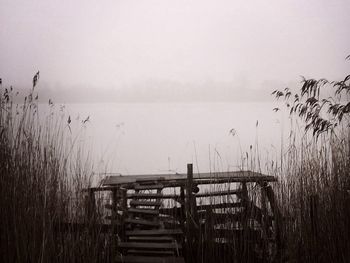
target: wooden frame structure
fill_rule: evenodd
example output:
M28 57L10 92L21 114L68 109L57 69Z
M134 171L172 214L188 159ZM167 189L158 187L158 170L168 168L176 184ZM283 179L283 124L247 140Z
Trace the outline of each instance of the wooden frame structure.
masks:
M107 217L116 236L113 240L113 248L117 262L197 262L199 247L204 246L209 247L214 250L222 249L225 253L227 247L227 262L232 261L231 254L234 258L248 262L246 258L252 258L253 262L257 258L262 258L262 262L271 262L280 256L283 244L280 232L281 226L281 214L275 202L275 196L270 184L276 181L275 177L249 171L210 173L193 173L192 164L187 164L187 174L167 174L123 176L107 176L101 183L101 187L88 188L89 198L91 204L87 206L91 215L95 201L95 192L108 192L111 200L105 207L110 210L110 215ZM243 252L237 253L237 244L243 247ZM250 248L248 250L242 245L245 241ZM254 256L243 254L252 252ZM231 250L235 246L235 251Z

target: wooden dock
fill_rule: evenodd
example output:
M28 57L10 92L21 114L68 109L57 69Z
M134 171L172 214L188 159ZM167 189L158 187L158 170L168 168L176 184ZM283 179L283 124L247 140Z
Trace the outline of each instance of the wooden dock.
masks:
M95 202L95 193L108 191L111 201L104 206L109 212L107 218L115 236L113 240L114 262L160 262L164 263L177 262L196 262L196 256L195 251L207 241L204 237L216 237L211 240L213 246L224 249L228 242L247 242L256 257L265 257L267 263L277 256L282 243L279 231L280 225L280 212L274 201L274 194L269 183L275 182L276 178L249 171L210 173L193 174L192 164L188 164L187 174L162 174L158 175L108 176L102 181L101 186L88 189L90 203L89 214L93 213Z

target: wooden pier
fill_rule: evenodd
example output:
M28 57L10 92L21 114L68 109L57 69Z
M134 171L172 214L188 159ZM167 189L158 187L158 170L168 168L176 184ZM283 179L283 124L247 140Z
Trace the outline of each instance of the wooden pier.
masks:
M283 245L279 230L281 226L281 216L275 201L274 194L270 183L276 182L276 178L249 171L210 173L193 174L192 164L187 165L187 174L167 174L123 176L119 175L106 177L98 187L88 189L90 204L87 213L92 214L95 208L95 194L100 193L107 193L108 197L104 207L109 211L105 218L113 231L114 235L112 243L115 262L136 263L155 263L159 262L166 263L197 262L198 251L205 249L208 254L211 250L220 251L226 255L220 262L240 261L247 257L252 258L254 262L271 262L277 258Z

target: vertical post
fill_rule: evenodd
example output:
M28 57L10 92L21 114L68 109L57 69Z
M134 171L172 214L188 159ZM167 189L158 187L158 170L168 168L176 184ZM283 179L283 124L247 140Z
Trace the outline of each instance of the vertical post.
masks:
M268 232L269 222L268 218L267 201L266 194L264 188L264 183L260 184L261 188L260 187L261 203L261 222L263 238L264 241L262 245L263 247L263 259L265 263L268 256Z
M181 226L183 231L185 232L185 219L186 215L185 200L185 193L184 186L181 186L180 189L180 198L181 204L180 202L181 206L180 211L181 211L180 220Z
M274 216L275 221L276 225L276 235L277 255L277 259L280 259L282 255L282 251L284 248L284 243L282 237L282 216L281 212L278 207L275 200L275 196L272 187L265 182L263 184L266 195L270 203L271 209Z
M197 207L196 198L193 194L194 189L193 178L193 166L192 164L188 164L187 167L187 179L188 183L187 188L189 205L192 222L193 222L195 226L198 226L198 218Z
M122 240L125 240L125 222L124 224L126 217L127 219L128 214L126 213L128 212L127 205L127 189L123 188L120 188L121 192L122 202L122 215L120 225L121 223L121 231L120 236Z
M112 200L111 219L111 249L112 249L111 253L112 261L116 258L117 244L117 239L116 235L119 231L119 227L117 223L117 219L118 203L118 189L113 189L112 192Z
M186 212L186 221L187 249L186 247L187 261L185 262L196 262L197 248L196 249L197 237L197 233L196 229L198 226L198 218L197 213L196 200L192 193L193 187L193 164L187 164L187 171L186 194L185 208Z
M244 261L248 261L249 257L249 236L249 226L248 228L249 213L251 213L250 208L251 206L249 198L247 186L246 182L242 182L242 195L241 200L243 203L244 208L243 213L241 217L241 222L243 230L243 241L241 244L241 248L242 258Z

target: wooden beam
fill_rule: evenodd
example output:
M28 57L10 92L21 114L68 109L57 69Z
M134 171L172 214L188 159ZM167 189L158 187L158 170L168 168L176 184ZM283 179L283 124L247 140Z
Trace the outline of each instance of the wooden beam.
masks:
M160 229L156 230L138 230L126 231L126 235L129 236L154 236L173 235L183 235L183 231L180 229Z
M162 184L167 181L173 181L178 183L182 181L185 182L187 179L187 174L148 174L144 175L112 176L107 176L102 182L102 186L110 186L124 184L128 184L152 182L157 181ZM224 182L250 182L265 181L269 182L278 180L275 177L271 176L264 175L260 173L249 171L237 171L233 172L229 172L207 173L199 173L193 174L193 180L197 181L204 180L208 180L216 181L224 178Z

